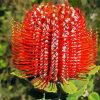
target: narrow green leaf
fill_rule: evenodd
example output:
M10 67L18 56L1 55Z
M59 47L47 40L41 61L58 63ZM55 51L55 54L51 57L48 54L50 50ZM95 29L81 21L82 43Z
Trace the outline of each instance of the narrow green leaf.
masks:
M73 98L77 98L75 100L79 97L83 95L85 91L85 90L87 87L89 81L88 80L84 81L80 80L72 80L74 81L71 80L72 83L73 81L73 85L74 83L75 85L78 89L75 93L71 94L68 95L69 100L73 99L74 100Z
M75 80L70 80L70 82L71 82L76 86L78 90L82 88L83 86L88 84L89 80L87 79L83 80L73 79Z
M17 69L15 69L9 74L11 74L18 77L23 78L25 78L26 75L22 72Z
M88 100L100 100L100 96L97 94L99 93L93 92L88 96Z
M62 89L67 93L72 94L76 92L77 90L77 88L72 82L68 81L65 83L61 84Z
M56 93L57 91L57 89L56 84L52 83L49 82L48 84L44 83L46 82L44 81L39 77L36 78L31 81L31 82L34 87L35 88L40 89L41 91L41 89L47 92L51 92Z
M56 84L53 84L49 83L44 89L45 91L50 92L57 93L57 89Z
M79 97L83 95L87 86L88 85L84 85L83 87L76 92L72 94L69 94L69 97Z
M42 81L40 77L39 77L37 78L36 78L31 81L32 85L36 88L40 88L40 84Z
M94 75L100 70L100 66L97 66L89 72L88 75Z

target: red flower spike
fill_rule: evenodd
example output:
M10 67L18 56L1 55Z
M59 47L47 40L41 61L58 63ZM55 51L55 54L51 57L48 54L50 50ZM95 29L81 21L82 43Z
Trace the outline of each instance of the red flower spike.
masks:
M61 4L53 5L52 3L48 3L42 6L34 5L32 10L29 10L26 15L23 24L16 23L13 27L12 42L12 61L16 68L20 70L25 72L25 74L29 77L34 76L34 83L37 79L39 82L38 86L42 87L42 89L50 82L55 83L59 81L62 83L69 79L70 78L79 78L79 75L84 74L91 70L91 66L95 64L97 56L97 36L96 32L91 32L87 30L85 22L85 19L82 12L78 8L74 8L68 5L68 3L64 5L65 4Z

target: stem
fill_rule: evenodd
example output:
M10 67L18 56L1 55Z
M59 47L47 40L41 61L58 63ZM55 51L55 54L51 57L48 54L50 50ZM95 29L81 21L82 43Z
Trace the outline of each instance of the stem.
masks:
M43 99L41 100L45 100L45 92L43 95Z

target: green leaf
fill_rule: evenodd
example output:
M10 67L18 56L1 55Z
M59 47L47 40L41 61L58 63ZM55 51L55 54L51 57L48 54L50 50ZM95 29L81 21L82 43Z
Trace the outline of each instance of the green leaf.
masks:
M36 0L32 0L32 3L36 2Z
M0 56L3 56L5 54L7 46L7 44L3 43L1 44L0 45Z
M99 93L93 92L88 96L88 100L100 100L100 98L98 94Z
M11 74L18 77L23 78L27 78L24 76L26 76L23 72L17 69L15 69L9 74Z
M35 88L40 89L41 91L41 89L47 92L50 92L57 93L57 89L56 84L48 82L48 84L46 84L46 82L39 77L35 78L31 81L31 83L34 87Z
M78 98L79 97L83 95L85 91L85 90L87 87L89 80L88 82L88 78L87 80L72 80L70 81L74 83L72 84L76 84L75 85L78 89L75 93L71 94L68 95L68 100L75 100L73 99L77 100Z
M83 80L73 79L75 80L70 80L70 82L71 82L76 86L78 90L82 88L83 86L88 84L89 80L87 79Z
M45 91L50 92L57 93L57 89L56 84L52 83L54 84L50 83L44 88Z
M93 91L94 85L94 80L92 80L94 79L90 80L87 86L87 88L89 92Z
M86 87L87 89L87 85L86 83L83 87L73 94L69 94L69 96L74 97L79 97L83 95L84 94Z
M0 69L8 67L7 66L7 62L2 59L0 59Z
M89 72L88 75L94 75L100 70L100 66L97 66Z
M72 82L68 81L65 83L61 84L61 86L64 91L65 92L71 94L75 93L77 90L77 88Z
M70 97L72 96L68 97L67 96L66 100L78 100L78 97Z

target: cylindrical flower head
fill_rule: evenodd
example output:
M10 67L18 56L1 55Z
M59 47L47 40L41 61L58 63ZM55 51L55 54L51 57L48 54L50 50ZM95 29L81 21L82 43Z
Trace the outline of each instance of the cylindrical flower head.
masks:
M48 3L41 6L39 6L35 4L32 9L27 12L23 22L23 24L16 23L13 27L12 38L12 61L16 68L20 70L25 72L25 74L29 77L39 77L46 83L51 82L55 83L58 81L62 83L70 78L79 78L79 75L84 74L91 70L91 66L95 64L96 60L97 52L97 43L96 32L92 32L87 29L86 26L85 19L83 14L80 10L79 8L73 8L73 7L66 4L61 4L53 5L52 3Z

